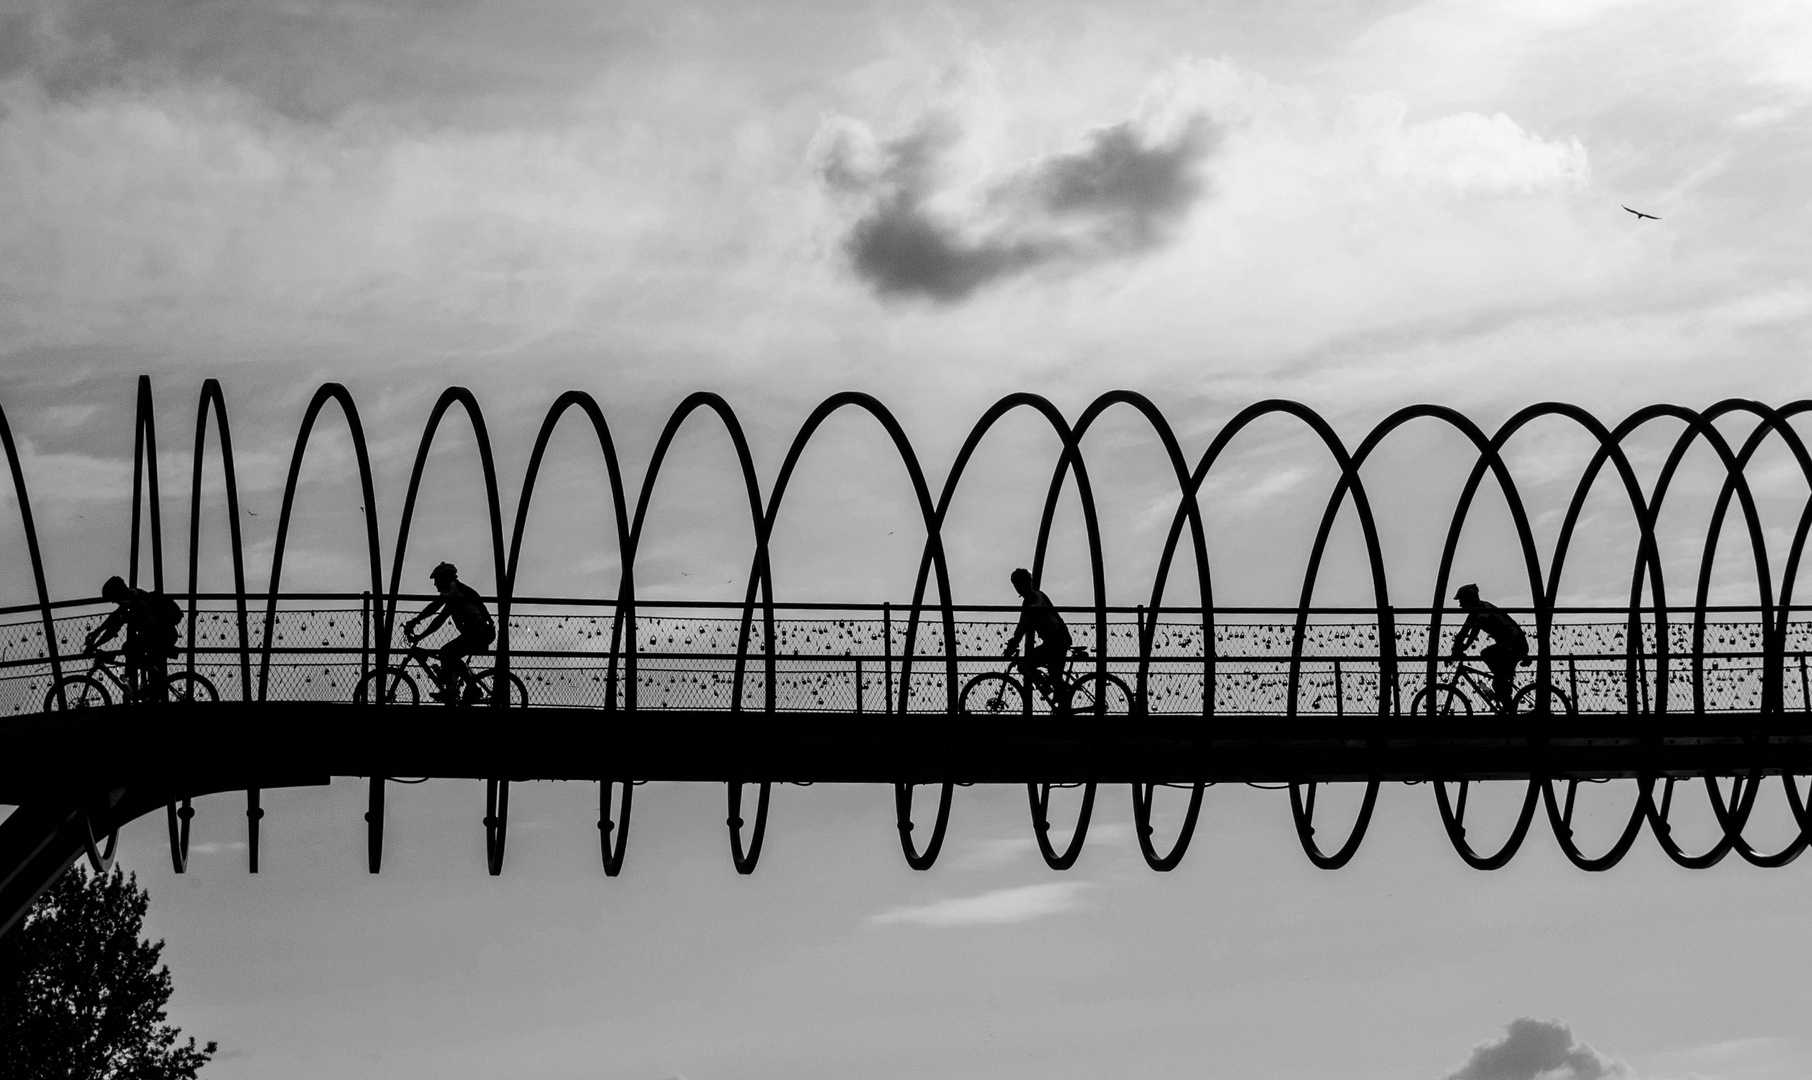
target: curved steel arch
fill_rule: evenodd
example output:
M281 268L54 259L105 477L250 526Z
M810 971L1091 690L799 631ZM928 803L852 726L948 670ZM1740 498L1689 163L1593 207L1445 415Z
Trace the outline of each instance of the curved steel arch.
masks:
M499 627L496 651L498 670L506 675L509 670L510 642L509 614L514 601L517 575L529 510L546 449L562 417L576 407L588 418L604 459L616 529L619 563L619 599L633 595L633 565L629 555L632 545L625 490L620 464L608 423L594 398L584 391L572 390L563 393L552 405L537 434L521 487L505 571L498 584ZM606 699L608 708L616 708L617 673L615 648L608 662Z
M1100 395L1084 409L1074 428L1078 442L1101 416L1116 405L1126 405L1146 420L1158 438L1178 484L1178 513L1187 517L1196 560L1197 581L1203 617L1205 713L1211 712L1212 679L1207 676L1208 657L1213 653L1212 582L1205 531L1198 499L1188 496L1190 471L1173 429L1153 402L1140 393L1122 390ZM1166 873L1180 864L1198 823L1205 783L1195 782L1177 838L1169 852L1161 855L1153 844L1151 818L1154 796L1154 784L1132 785L1136 837L1149 868ZM1139 655L1135 691L1135 711L1142 714L1149 711L1149 671L1158 610L1169 559L1168 547L1152 586L1151 618L1142 621L1138 629Z
M237 480L230 429L223 394L218 380L210 378L203 382L197 414L192 467L188 571L187 664L192 673L194 666L203 465L210 410L216 422L226 497L239 643L242 700L252 701L252 684L250 672L250 643L243 550Z
M772 582L765 570L762 499L748 440L734 411L720 395L704 391L692 393L675 408L657 440L638 499L629 536L630 546L623 559L618 626L625 627L628 639L625 708L634 709L637 682L634 565L649 504L662 463L682 424L698 409L710 410L722 421L735 449L746 491L757 542L756 563L764 572L750 579L738 641L732 686L731 711L741 714L748 642L757 585L763 589L764 645L771 659L773 644L773 613ZM741 796L742 782L731 782L726 791L730 809L725 820L731 836L733 862L739 874L751 874L757 863L765 832L770 796L770 782L760 783L755 823L748 844L742 840ZM773 687L771 678L767 687L771 709ZM616 651L620 641L613 634L612 652Z
M1654 531L1654 520L1633 467L1616 436L1593 416L1574 406L1548 402L1527 407L1507 421L1501 430L1506 444L1510 435L1538 419L1557 417L1573 421L1598 441L1598 446L1574 491L1557 537L1547 576L1538 602L1550 618L1542 633L1541 650L1550 675L1538 677L1538 696L1546 696L1551 680L1550 622L1575 528L1598 475L1606 461L1613 462L1635 516L1638 529L1638 559L1628 632L1632 641L1640 640L1641 567L1646 564L1651 574L1651 590L1664 597L1665 593ZM1644 819L1648 788L1639 782L1637 802L1624 829L1607 854L1596 858L1585 857L1571 842L1570 807L1565 816L1556 812L1551 784L1544 777L1539 784L1557 839L1570 861L1584 869L1605 869L1619 861L1633 843ZM1468 863L1482 869L1496 869L1514 854L1532 818L1538 783L1532 780L1511 841L1498 856ZM1443 788L1437 786L1445 824L1448 817ZM1457 849L1463 842L1453 824L1448 825ZM1437 589L1437 602L1444 593L1445 581ZM1435 652L1430 642L1430 672ZM1633 666L1625 677L1635 678Z
M1105 653L1105 580L1097 515L1077 446L1078 436L1053 403L1038 394L1014 393L997 400L974 425L954 461L938 503L933 536L939 536L960 479L984 437L1002 417L1019 408L1030 408L1046 420L1063 443L1062 455L1044 507L1031 571L1034 587L1040 582L1050 529L1063 479L1070 467L1077 469L1089 543L1091 572L1098 616L1098 653ZM1076 827L1067 848L1060 853L1049 843L1049 785L1028 784L1029 806L1041 855L1051 868L1064 871L1075 864L1085 841L1095 794L1095 783L1085 781L1085 792ZM939 565L945 635L947 709L956 712L957 687L953 603L942 561ZM910 664L932 551L930 539L916 580L906 639L906 657L902 665L902 703L909 686Z
M1336 432L1318 413L1301 403L1270 398L1247 407L1230 420L1202 454L1190 478L1185 500L1193 503L1214 464L1239 433L1258 420L1276 414L1300 419L1322 442L1342 471L1316 539L1302 589L1305 606L1311 593L1329 531L1347 491L1351 488L1361 523L1380 614L1380 711L1383 716L1391 703L1383 687L1394 684L1396 675L1395 633L1389 607L1387 577L1382 560L1382 549L1355 462ZM1290 784L1293 821L1306 856L1320 869L1337 869L1346 865L1357 852L1375 807L1380 781L1374 776L1369 782L1349 838L1333 853L1325 853L1314 839L1313 812L1316 792L1312 783L1305 799L1298 783ZM1295 676L1300 668L1303 629L1308 613L1300 611L1293 638L1287 713L1293 717L1297 710ZM1183 519L1180 512L1173 522L1160 573L1166 572Z
M1543 603L1539 554L1524 503L1500 451L1519 425L1516 417L1488 438L1480 427L1453 409L1434 406L1413 406L1394 413L1370 432L1354 454L1355 471L1389 434L1415 420L1431 419L1456 431L1470 442L1479 456L1459 494L1436 568L1425 658L1427 685L1434 686L1444 599L1468 512L1486 473L1492 474L1507 505L1529 582L1532 603L1536 605L1541 658L1547 656L1552 607ZM1458 810L1449 801L1444 782L1435 781L1437 805L1450 842L1468 865L1485 871L1506 865L1523 843L1536 806L1536 784L1532 779L1510 835L1496 853L1480 855L1465 837L1463 785ZM1545 687L1545 667L1538 666L1537 687ZM1323 523L1323 532L1333 524L1333 505ZM1537 709L1546 707L1546 690L1540 689ZM1435 703L1432 693L1427 700L1432 715Z
M454 404L462 406L472 426L486 489L486 502L493 558L493 579L502 590L507 565L495 461L482 411L471 391L464 387L449 387L438 399L426 422L411 472L395 544L391 577L379 638L387 648L393 632L410 529L428 456L443 417ZM497 701L507 699L507 681L499 678L495 681Z
M4 408L0 406L0 445L5 451L28 553L38 602L42 631L54 685L61 682L63 675L62 663L55 632L52 610L39 540L20 455Z
M267 700L269 671L274 641L273 636L282 565L301 467L318 415L330 400L339 405L347 422L357 461L365 514L372 596L376 598L384 595L374 487L368 447L355 403L344 385L329 382L318 389L306 410L299 430L286 481L273 554L263 638L261 643L257 701ZM388 634L377 638L375 666L380 669L388 665Z
M746 604L752 604L756 580L766 581L764 610L766 654L764 679L769 709L773 707L776 679L773 628L772 568L768 546L783 498L798 463L813 436L826 420L843 408L854 408L875 420L888 435L908 475L926 533L926 551L936 568L946 625L947 684L954 688L957 679L954 646L954 612L951 606L948 567L924 471L901 424L879 400L860 392L845 392L831 396L818 405L796 433L776 477L757 535L757 547ZM929 869L941 848L948 823L953 784L943 783L932 835L921 853L912 841L911 783L896 783L896 815L900 842L908 864L915 870ZM738 653L745 649L753 609L746 606Z
M138 582L141 526L141 506L148 491L153 589L161 592L163 588L161 506L153 398L150 377L141 375L138 380L135 416L133 494L128 584L136 588Z

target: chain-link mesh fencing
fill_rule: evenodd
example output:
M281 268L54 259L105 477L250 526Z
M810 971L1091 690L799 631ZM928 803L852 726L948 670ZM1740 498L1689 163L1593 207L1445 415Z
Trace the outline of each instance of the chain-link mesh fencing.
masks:
M510 669L525 685L529 706L728 710L739 699L744 710L842 713L945 712L970 678L1011 669L1001 651L1014 626L1009 613L965 611L954 624L954 681L941 612L928 608L914 621L906 609L791 612L774 620L771 651L761 611L750 621L715 610L640 608L632 619L601 605L519 608L510 616ZM1151 646L1142 658L1138 614L1111 613L1102 639L1091 611L1068 614L1074 643L1090 654L1072 663L1072 676L1104 668L1143 696L1152 714L1379 715L1403 713L1429 680L1427 614L1400 614L1394 630L1396 680L1384 679L1379 622L1346 616L1314 616L1298 634L1293 617L1242 614L1214 619L1211 663L1201 614L1164 613L1151 628ZM1664 636L1652 612L1637 624L1558 616L1549 634L1551 685L1582 713L1751 711L1764 702L1763 627L1758 616L1722 612L1696 627L1688 612L1669 617ZM185 626L170 672L194 671L220 700L349 701L376 664L380 620L356 597L343 601L279 601L267 671L262 662L266 620L260 599L244 622L251 663L242 661L240 618L232 607L209 604L196 613L192 642ZM0 623L0 712L15 714L43 711L53 688L42 622L30 613L15 613ZM117 664L103 672L80 654L85 638L107 615L99 606L58 616L52 624L65 678L91 673L118 699L126 694ZM1784 710L1802 711L1812 702L1812 620L1789 622L1778 694ZM399 630L387 661L410 672L425 703L434 683L403 651ZM1442 624L1438 656L1449 652L1459 620ZM1436 683L1451 682L1453 665L1443 659L1433 666ZM1518 686L1535 679L1534 662L1519 671ZM450 627L424 642L430 649L451 636ZM475 672L489 667L494 657L473 657Z

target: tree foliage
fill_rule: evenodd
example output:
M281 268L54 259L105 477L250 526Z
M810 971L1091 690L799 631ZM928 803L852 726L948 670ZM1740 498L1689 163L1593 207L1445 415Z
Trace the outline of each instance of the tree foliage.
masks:
M173 990L169 969L158 964L163 943L140 940L148 895L119 871L90 877L78 864L40 897L24 920L0 939L0 1054L0 1080L191 1080L216 1052L216 1043L176 1045L180 1030L167 1023L164 1007Z

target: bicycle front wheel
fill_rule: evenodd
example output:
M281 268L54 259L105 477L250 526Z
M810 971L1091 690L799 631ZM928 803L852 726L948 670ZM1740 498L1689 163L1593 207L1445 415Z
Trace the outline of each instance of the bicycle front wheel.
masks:
M211 703L218 701L218 692L214 685L205 677L191 672L184 671L171 674L167 681L167 701L178 704Z
M1512 712L1516 715L1528 715L1537 713L1540 703L1540 684L1532 683L1518 690L1513 700ZM1548 693L1547 712L1552 715L1574 716L1576 709L1573 700L1557 686L1550 684L1547 688Z
M473 674L472 682L479 690L481 695L473 704L493 704L494 698L496 673L493 668ZM505 707L520 708L528 706L528 694L525 683L512 672L508 677L508 693L506 698L501 704Z
M1089 673L1078 678L1073 685L1070 695L1071 714L1076 717L1102 718L1130 716L1134 711L1134 696L1123 680L1111 674Z
M68 675L57 682L46 695L43 711L50 712L112 705L112 697L106 686L92 675Z
M1413 696L1410 711L1410 717L1430 718L1440 720L1465 719L1471 717L1474 711L1472 701L1456 684L1446 683L1422 688Z
M1024 689L1018 681L1005 674L991 673L974 677L964 687L959 700L962 714L980 716L1027 716L1030 712L1030 700Z
M354 692L354 702L361 704L383 704L414 705L418 703L419 695L417 685L411 676L401 668L394 667L370 672L359 682Z

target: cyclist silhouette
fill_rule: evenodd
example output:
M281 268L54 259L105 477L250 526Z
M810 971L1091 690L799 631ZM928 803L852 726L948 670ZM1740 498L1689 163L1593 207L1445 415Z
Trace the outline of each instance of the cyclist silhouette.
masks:
M162 701L167 683L167 658L175 643L171 625L163 609L169 605L159 594L128 586L118 575L108 578L101 590L102 598L117 606L106 620L85 638L84 653L93 654L124 628L126 636L123 652L127 674L127 685L134 688L140 701Z
M459 633L439 649L441 688L432 695L437 701L450 702L457 701L464 685L466 700L476 700L482 691L471 683L469 670L464 660L466 656L487 651L495 637L495 625L478 592L458 580L458 571L452 563L442 562L431 571L431 579L441 595L405 624L405 634L412 644L434 632L450 617ZM426 629L416 634L415 628L423 619L431 619Z
M1455 639L1452 652L1453 659L1462 659L1468 648L1481 633L1492 639L1492 643L1481 649L1479 656L1492 673L1494 690L1499 708L1507 708L1512 700L1515 670L1529 656L1529 646L1525 633L1515 619L1493 604L1481 599L1477 584L1468 584L1459 588L1454 597L1467 613L1467 618Z
M1047 596L1033 585L1032 575L1025 568L1016 568L1011 575L1011 583L1023 600L1019 622L1004 651L1006 657L1014 657L1022 637L1027 641L1026 654L1016 665L1029 683L1036 681L1038 669L1043 668L1048 672L1046 686L1056 687L1061 685L1061 673L1066 663L1071 644L1071 636L1060 614ZM1063 700L1063 694L1056 694L1053 700Z

